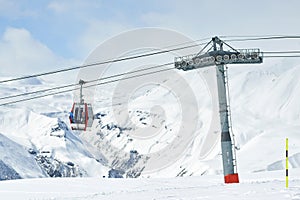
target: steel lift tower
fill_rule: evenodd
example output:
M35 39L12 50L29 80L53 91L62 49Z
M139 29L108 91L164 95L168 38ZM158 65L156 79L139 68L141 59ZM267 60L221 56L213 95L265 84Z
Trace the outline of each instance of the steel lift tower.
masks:
M229 112L230 108L228 103L229 99L227 75L226 64L255 64L263 62L263 56L259 49L235 49L221 40L217 37L213 37L211 41L206 45L204 47L199 53L175 58L175 68L180 69L186 71L201 68L212 66L216 65L217 86L218 92L219 110L219 114L221 126L221 143L223 166L224 179L225 183L238 183L239 179L237 171L236 162L235 145L232 139L233 135L231 127L231 120ZM227 47L224 50L224 44Z

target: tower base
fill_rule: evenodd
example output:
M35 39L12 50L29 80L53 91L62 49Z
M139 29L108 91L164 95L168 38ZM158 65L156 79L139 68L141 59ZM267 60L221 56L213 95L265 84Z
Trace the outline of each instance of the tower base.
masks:
M225 176L224 175L224 180L226 184L231 183L239 183L239 178L237 173L233 174L229 174Z

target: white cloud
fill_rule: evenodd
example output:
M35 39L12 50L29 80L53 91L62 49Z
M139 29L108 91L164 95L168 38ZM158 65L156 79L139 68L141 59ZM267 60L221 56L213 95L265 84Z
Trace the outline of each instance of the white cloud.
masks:
M22 17L31 16L35 16L38 14L31 10L30 10L23 8L20 2L21 1L9 0L11 1L4 0L0 0L0 16L12 19L17 19Z
M54 12L60 13L66 11L68 9L66 4L60 3L62 2L52 1L54 2L50 2L48 5L48 8L51 10L56 11Z
M34 74L42 72L50 71L70 65L75 63L75 61L70 60L62 58L54 54L47 46L33 38L29 31L25 29L20 29L11 27L6 29L6 30L0 39L0 76L17 76Z
M101 5L100 1L94 0L87 1L83 0L75 0L71 1L67 0L53 0L48 4L47 8L57 13L69 13L73 15L80 15L84 13L85 14L89 14L89 10L97 8L99 8Z
M88 25L85 32L79 37L77 45L82 52L82 54L86 55L93 50L100 44L106 40L120 33L129 29L130 25L118 23L119 22L110 21L90 20L91 21L87 21Z
M295 26L295 24L299 24L298 20L300 15L297 9L299 8L300 2L294 0L288 3L278 0L274 0L271 4L266 1L253 0L250 4L243 1L227 0L229 1L216 0L212 1L208 0L191 0L187 1L177 0L171 1L164 1L164 5L169 2L169 9L163 12L157 11L153 11L145 12L141 17L142 22L151 26L160 26L177 30L190 35L196 38L218 35L250 35L273 34L291 34L299 32L299 26Z

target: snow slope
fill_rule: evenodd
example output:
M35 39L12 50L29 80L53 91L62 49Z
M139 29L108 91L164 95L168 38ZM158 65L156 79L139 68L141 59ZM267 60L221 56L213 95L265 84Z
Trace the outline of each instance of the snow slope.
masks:
M42 114L36 113L27 109L11 108L6 110L5 109L1 111L0 120L0 126L3 133L1 136L1 150L0 159L19 173L22 178L32 178L54 176L101 176L107 174L107 170L90 154L80 139L70 131L68 127L64 122L57 118L51 118Z
M269 172L262 172L253 174L249 174L241 176L242 180L240 184L232 184L226 185L222 183L223 176L218 175L214 175L187 177L182 177L163 179L110 179L88 178L73 178L51 179L27 179L16 181L4 181L0 182L0 196L6 199L79 199L117 199L129 199L133 200L146 199L174 200L181 199L192 200L196 199L215 200L231 199L234 200L246 199L267 200L300 200L300 170L291 170L290 188L286 189L283 175L285 171Z

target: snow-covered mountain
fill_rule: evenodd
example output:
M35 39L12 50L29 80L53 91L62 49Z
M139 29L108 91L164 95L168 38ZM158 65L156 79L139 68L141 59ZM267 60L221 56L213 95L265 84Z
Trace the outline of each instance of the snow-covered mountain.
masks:
M112 89L113 85L105 85L97 90L94 105L95 119L92 129L86 132L72 131L69 127L68 114L72 105L72 95L68 93L2 107L0 111L0 176L1 180L22 178L49 177L167 177L222 174L220 135L216 134L210 134L214 113L210 95L204 82L195 71L187 72L179 71L180 79L166 74L163 83L174 88L162 87L156 84L136 92L129 102L124 90ZM300 168L300 105L297 97L300 97L300 66L285 67L279 71L278 67L246 66L244 67L230 67L228 71L232 120L237 149L238 169L239 174L279 170L284 169L285 138L288 137L290 142L290 168ZM0 84L0 92L2 97L54 86L49 83L38 78L25 81ZM191 100L182 100L187 95L188 90L179 85L182 78L187 81L195 97ZM195 130L186 140L184 133L190 129ZM176 94L175 88L179 87L181 92ZM195 108L193 99L197 102L197 111ZM127 106L119 106L124 102L128 102ZM183 108L187 113L183 117ZM112 103L118 105L110 107ZM131 81L138 82L137 78Z

